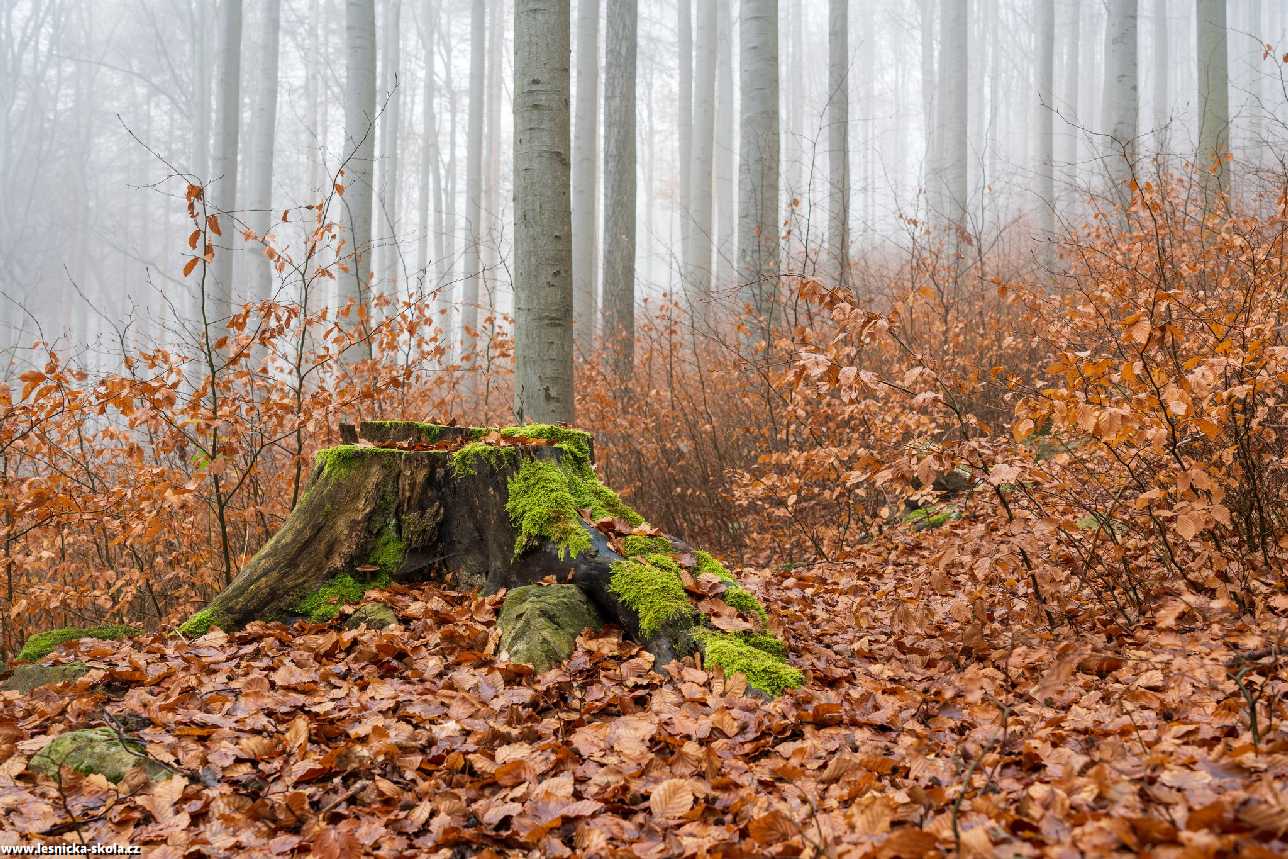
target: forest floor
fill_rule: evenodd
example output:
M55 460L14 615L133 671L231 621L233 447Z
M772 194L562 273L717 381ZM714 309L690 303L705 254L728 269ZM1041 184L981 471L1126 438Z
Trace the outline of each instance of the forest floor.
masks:
M257 624L232 636L216 630L195 642L158 634L121 642L80 641L58 653L96 667L72 685L0 696L0 844L49 840L143 845L147 857L195 855L664 856L808 856L1039 855L1274 856L1288 851L1288 733L1260 701L1259 741L1252 741L1245 690L1270 676L1276 656L1240 661L1275 644L1264 620L1258 633L1225 603L1179 594L1133 628L1100 633L1033 625L1031 608L1005 593L985 593L946 549L964 536L958 524L932 533L889 533L853 562L740 573L774 611L807 686L770 703L745 696L742 683L709 674L691 662L654 674L649 654L611 634L585 634L570 662L541 676L494 658L498 601L424 586L387 592L402 624L379 631ZM140 772L114 787L100 777L34 778L25 763L53 734L97 724L131 734L180 776L152 785ZM1288 598L1279 597L1270 623L1284 627Z

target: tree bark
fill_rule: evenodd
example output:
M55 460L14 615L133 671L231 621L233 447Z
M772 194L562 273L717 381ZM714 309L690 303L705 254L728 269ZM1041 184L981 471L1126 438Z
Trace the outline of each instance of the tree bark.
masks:
M769 343L774 329L780 259L780 122L777 0L743 0L739 27L741 103L739 177L739 278L744 291L744 303L751 307L755 316L755 338L765 345Z
M608 5L604 97L604 194L603 330L618 381L627 382L633 374L636 242L636 80L638 14L637 0L612 0Z
M569 0L515 0L514 115L515 235L515 412L516 422L570 423L574 420L572 266L570 191L570 137Z
M369 338L371 238L372 234L373 164L376 106L376 27L374 6L367 0L347 0L345 8L346 55L345 138L346 188L341 200L350 228L349 275L339 275L338 300L340 305L353 304L345 327L360 340L342 353L341 359L349 366L371 357L372 346Z
M425 70L422 85L422 141L418 174L418 194L417 201L419 220L417 239L417 301L424 300L425 284L429 279L431 239L443 229L441 214L441 183L435 98L437 0L424 0L422 8L422 44ZM431 222L431 208L434 216Z
M1037 7L1037 142L1037 198L1041 251L1039 255L1044 268L1050 270L1054 263L1055 202L1054 187L1054 124L1056 119L1054 93L1055 63L1054 53L1055 35L1055 8L1053 2L1038 2Z
M466 212L466 242L464 255L463 290L461 305L461 356L474 355L477 348L481 272L482 208L482 162L483 152L485 61L485 33L486 21L485 0L474 0L471 8L470 87L467 141Z
M599 122L599 34L600 0L578 0L576 78L576 101L573 184L573 233L574 321L577 350L588 357L593 349L598 314L597 269Z
M1196 0L1197 24L1197 69L1199 125L1199 140L1197 162L1205 209L1210 210L1217 204L1219 196L1229 193L1229 165L1227 159L1230 149L1229 124L1229 89L1225 0Z
M678 195L679 217L681 236L680 268L681 280L687 274L683 265L689 258L689 248L692 232L690 205L692 194L693 77L692 72L693 47L692 42L692 0L677 0L678 95L676 124L677 128L679 179Z
M735 98L735 78L731 0L717 0L717 32L722 35L717 39L717 120L715 148L718 280L722 286L734 282L736 275L736 247L735 243L737 212L736 160L737 156L735 139L737 116Z
M1152 28L1154 61L1153 100L1153 129L1156 157L1164 159L1168 151L1170 118L1169 78L1170 72L1167 0L1154 0Z
M940 40L938 97L941 101L937 133L940 162L937 177L943 209L940 213L944 225L954 232L965 229L967 209L968 77L969 70L967 40L968 29L967 0L946 0L940 11Z
M843 288L848 286L849 226L849 205L850 185L849 164L848 111L849 89L848 0L830 0L828 37L829 65L827 102L828 124L829 203L828 208L828 245L836 281Z
M253 123L253 140L251 152L251 192L248 217L249 227L261 238L267 235L274 221L272 214L272 191L278 91L278 67L281 0L269 0L265 5L265 20L260 32L263 51ZM273 267L262 246L252 245L250 252L250 294L253 299L270 299L273 294Z
M1080 114L1079 96L1080 82L1080 66L1081 0L1067 0L1069 18L1066 26L1063 106L1066 128L1064 158L1066 176L1070 185L1076 185L1078 174L1078 149Z
M222 238L218 243L213 269L214 288L207 309L209 322L225 323L232 316L233 295L233 263L232 246L237 232L232 221L237 207L238 153L241 105L240 101L242 6L241 0L224 0L220 13L219 72L219 88L216 112L216 134L212 166L214 186L214 210L220 213Z
M699 4L697 20L697 63L693 94L694 106L692 129L692 163L689 205L691 230L686 261L685 288L690 312L695 318L705 316L709 305L712 279L711 262L712 240L712 172L715 117L717 32L716 5L712 0Z
M381 98L385 101L380 124L380 214L381 234L379 292L395 306L399 296L399 282L400 254L398 240L399 151L398 138L400 123L402 96L399 75L401 60L401 0L384 0L380 54ZM392 309L387 306L380 314L386 316Z
M1124 208L1132 200L1129 182L1134 173L1139 102L1138 85L1138 51L1137 47L1138 11L1137 0L1107 0L1106 47L1102 126L1109 138L1109 150L1105 155L1105 169L1112 194Z

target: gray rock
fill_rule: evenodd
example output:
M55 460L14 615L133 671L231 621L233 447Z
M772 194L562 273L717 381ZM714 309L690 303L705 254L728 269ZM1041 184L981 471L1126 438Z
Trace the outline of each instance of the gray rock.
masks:
M345 627L349 629L355 629L365 624L369 629L380 629L395 624L399 622L397 616L390 606L380 602L370 602L362 605L352 613L345 623Z
M25 693L46 685L72 681L88 672L89 668L80 661L56 665L46 665L38 663L19 663L13 668L12 675L0 686L0 690L14 690Z
M502 607L498 623L501 634L501 658L530 665L540 672L560 664L570 656L581 631L588 628L599 629L602 623L591 602L576 585L531 585L517 588L509 592Z
M169 777L169 771L156 762L142 755L143 746L135 741L121 739L111 728L102 727L67 732L55 738L28 762L28 769L56 779L60 768L64 766L84 774L97 773L114 783L120 782L132 768L140 766L151 780L156 781Z

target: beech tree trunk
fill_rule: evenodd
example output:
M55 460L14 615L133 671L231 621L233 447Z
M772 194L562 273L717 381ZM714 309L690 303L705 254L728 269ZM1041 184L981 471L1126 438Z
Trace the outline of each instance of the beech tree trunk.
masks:
M1112 195L1124 206L1132 200L1129 182L1134 172L1139 102L1137 41L1138 9L1137 0L1108 0L1107 5L1105 72L1103 106L1103 128L1109 137L1108 150L1105 154L1105 167Z
M224 0L220 15L219 58L219 88L216 112L216 134L212 168L214 184L213 202L216 210L223 213L222 240L218 242L213 268L214 291L206 309L208 321L220 323L228 320L232 313L233 297L233 257L232 248L237 231L232 221L237 206L238 156L240 120L240 89L242 10L242 0Z
M739 274L745 300L755 313L756 338L768 344L775 323L774 312L778 288L781 210L779 204L780 170L780 122L777 0L745 0L741 5L740 38L741 124L739 170L739 228L738 232Z
M1055 39L1055 8L1052 2L1037 3L1037 122L1037 199L1041 250L1039 256L1048 271L1054 263L1053 245L1055 228L1054 160L1054 124L1056 119L1054 93L1055 65L1054 51Z
M604 97L604 185L603 329L617 379L627 382L633 373L636 242L636 85L638 0L610 0L606 27L606 53Z
M572 423L574 415L573 376L573 310L570 187L570 137L569 0L516 0L514 45L515 303L515 412L516 422Z
M1229 166L1226 158L1230 150L1229 90L1226 17L1226 3L1222 0L1197 0L1197 70L1199 125L1199 139L1197 163L1205 207L1209 209L1215 205L1218 195L1229 193Z
M381 57L380 65L381 81L381 97L385 102L380 125L380 218L382 238L379 292L394 304L385 307L384 314L392 312L399 296L399 271L400 254L398 242L399 151L398 142L402 96L402 87L399 79L401 30L401 0L386 0L383 9Z
M257 85L257 97L252 125L253 135L249 165L251 173L248 221L252 230L261 238L268 233L275 220L272 216L272 191L278 91L278 67L281 0L269 0L265 7L266 21L260 33L263 43L263 57ZM252 245L249 250L251 265L250 298L258 300L272 298L273 268L262 247Z
M696 317L706 314L711 290L712 212L713 199L712 172L715 125L716 65L717 54L716 5L712 0L699 4L697 34L696 73L693 92L694 108L691 131L692 163L689 204L691 229L686 262L685 284L690 313Z
M463 290L461 305L461 355L472 355L477 349L478 310L480 297L482 218L482 162L483 152L486 8L484 0L473 0L471 11L471 30L469 96L467 144L466 211L466 242L464 255Z
M850 189L848 124L849 120L848 102L849 94L848 0L829 0L829 66L827 99L828 125L829 202L828 207L828 246L838 285L848 286L849 204Z
M346 54L345 143L343 155L347 162L347 184L341 202L350 230L350 275L339 274L338 299L341 307L351 302L354 306L345 324L362 339L342 354L342 361L351 365L371 356L371 345L366 321L370 308L370 289L373 180L374 126L376 110L376 27L374 5L366 0L348 0L345 7Z
M599 149L598 140L599 30L600 0L579 0L577 22L576 100L573 187L573 236L574 318L577 350L588 357L593 348L598 312L597 286L598 170Z

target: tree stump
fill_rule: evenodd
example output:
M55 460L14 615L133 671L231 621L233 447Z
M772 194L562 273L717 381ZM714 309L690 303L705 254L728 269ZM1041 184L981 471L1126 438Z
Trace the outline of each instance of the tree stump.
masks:
M714 558L656 530L599 480L593 468L593 442L588 432L552 425L482 428L407 422L369 422L340 428L343 444L318 452L306 492L281 527L222 593L180 627L182 634L201 635L214 625L233 630L253 620L331 620L345 604L360 602L367 589L434 579L490 594L550 580L573 583L582 590L604 623L616 625L654 654L657 666L697 649L728 673L744 673L750 686L771 695L801 683L801 673L787 664L784 644L768 630L768 613Z

